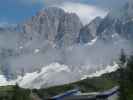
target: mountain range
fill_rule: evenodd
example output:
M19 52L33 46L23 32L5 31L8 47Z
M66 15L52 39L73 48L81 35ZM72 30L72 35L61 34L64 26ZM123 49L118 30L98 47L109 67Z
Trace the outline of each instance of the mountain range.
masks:
M54 85L63 84L71 82L82 79L83 76L92 74L100 70L103 70L107 68L107 65L113 65L113 64L119 56L121 49L124 49L128 54L132 52L133 26L133 2L127 2L124 7L110 11L105 18L96 17L96 18L86 25L83 25L78 16L74 13L70 13L66 12L60 8L55 7L51 7L40 10L36 15L17 25L13 25L4 27L0 27L0 73L2 77L6 78L7 81L15 80L19 75L23 79L19 79L20 83L20 85L25 86L32 88L45 87ZM38 76L33 80L28 83L23 84L20 80L26 79L30 77L34 77L32 75Z

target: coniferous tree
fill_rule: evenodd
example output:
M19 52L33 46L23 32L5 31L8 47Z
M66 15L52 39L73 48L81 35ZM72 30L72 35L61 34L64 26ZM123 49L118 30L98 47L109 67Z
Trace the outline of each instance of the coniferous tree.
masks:
M131 81L129 82L133 84L133 56L130 56L128 60L127 67L128 80Z
M120 61L119 64L120 78L119 76L120 80L119 78L120 92L120 100L128 100L126 99L125 86L125 68L126 60L126 56L123 49L122 48L121 53L119 60Z
M120 88L120 100L133 100L133 56L127 57L124 52L123 50L122 50L120 58L120 64L119 62L120 70L119 68L120 76L119 82Z

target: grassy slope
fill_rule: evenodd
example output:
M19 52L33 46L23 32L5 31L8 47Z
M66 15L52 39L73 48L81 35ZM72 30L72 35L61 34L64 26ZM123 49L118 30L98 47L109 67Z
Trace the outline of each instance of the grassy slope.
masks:
M0 100L5 100L3 99L7 100L11 100L13 93L13 86L3 86L5 87L0 87Z

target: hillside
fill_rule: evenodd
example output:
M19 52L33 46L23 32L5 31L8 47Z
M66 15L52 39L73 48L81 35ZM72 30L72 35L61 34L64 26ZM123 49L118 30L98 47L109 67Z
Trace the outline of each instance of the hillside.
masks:
M6 98L6 100L11 100L14 95L15 92L15 95L19 98L23 98L20 100L29 100L29 98L33 98L31 96L32 94L37 95L41 98L46 98L57 95L58 94L65 92L71 89L78 88L83 92L90 92L103 91L107 89L109 89L118 84L116 80L115 82L113 79L113 75L112 75L113 73L109 74L106 74L100 77L90 79L86 79L72 83L60 86L52 87L44 89L34 89L32 90L28 89L24 89L20 88L17 86L8 86L0 87L0 100L5 100L4 98ZM112 78L110 77L111 75L112 77Z

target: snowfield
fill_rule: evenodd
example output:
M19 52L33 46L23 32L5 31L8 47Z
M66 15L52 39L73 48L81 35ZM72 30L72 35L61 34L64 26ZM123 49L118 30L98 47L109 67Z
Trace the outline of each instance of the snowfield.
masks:
M89 75L86 75L82 74L82 71L78 71L76 70L74 71L70 70L68 66L59 64L60 63L55 63L51 64L47 66L43 67L41 71L37 71L32 73L28 73L26 74L22 77L19 76L16 80L8 81L6 79L3 75L0 75L0 86L15 85L16 83L19 84L20 87L27 88L36 88L36 89L49 87L52 86L60 85L65 84L76 81L80 80L85 79L88 77L92 78L93 77L97 77L102 75L103 74L112 72L116 71L119 67L115 62L113 65L114 66L107 66L105 69L97 71L96 72ZM75 73L77 74L74 74Z

